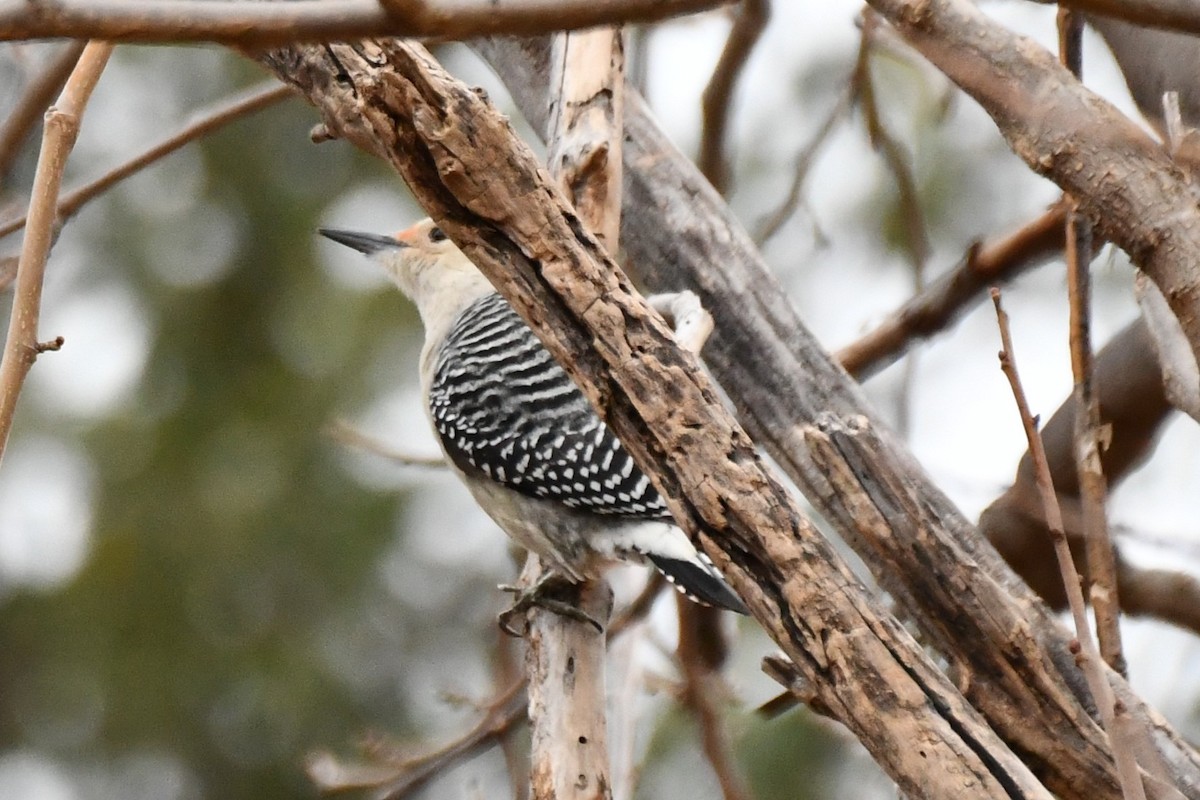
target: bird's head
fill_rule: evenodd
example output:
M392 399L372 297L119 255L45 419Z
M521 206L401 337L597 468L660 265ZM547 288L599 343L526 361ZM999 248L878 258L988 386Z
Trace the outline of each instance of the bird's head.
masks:
M394 235L383 235L336 229L321 228L320 233L325 237L363 253L384 267L403 292L415 302L427 324L432 313L449 313L456 309L449 308L494 290L474 265L431 219L427 218Z

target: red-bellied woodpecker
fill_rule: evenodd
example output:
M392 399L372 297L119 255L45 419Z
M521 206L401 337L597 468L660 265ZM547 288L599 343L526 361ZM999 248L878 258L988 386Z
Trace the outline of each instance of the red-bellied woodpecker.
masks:
M539 340L476 267L428 218L393 237L323 228L322 235L364 253L382 265L419 310L426 336L420 359L421 388L431 420L447 457L484 511L515 541L543 557L551 569L573 581L595 576L604 562L614 560L650 561L686 595L701 602L745 613L745 608L710 562L674 523L660 494Z

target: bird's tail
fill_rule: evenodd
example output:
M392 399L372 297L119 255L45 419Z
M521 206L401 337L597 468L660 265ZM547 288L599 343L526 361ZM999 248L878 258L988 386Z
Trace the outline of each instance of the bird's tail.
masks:
M645 553L646 558L682 593L690 599L704 605L720 607L747 616L749 611L720 575L707 557L703 553L696 551L697 560L683 560L653 553Z

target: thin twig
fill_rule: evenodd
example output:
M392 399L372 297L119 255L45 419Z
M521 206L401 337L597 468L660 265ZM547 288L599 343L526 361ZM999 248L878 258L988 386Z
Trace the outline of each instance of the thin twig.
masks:
M493 703L488 706L487 712L477 725L465 736L434 752L408 762L404 765L405 773L404 777L382 789L377 796L381 800L399 800L415 791L452 764L481 752L508 732L521 718L527 704L527 681L521 680L514 683Z
M364 433L345 420L335 419L326 429L327 434L336 441L347 446L380 456L401 465L431 468L443 468L447 466L445 459L440 456L424 456L398 450Z
M1076 407L1074 437L1090 598L1095 616L1100 649L1105 661L1116 671L1125 676L1127 667L1122 651L1120 627L1120 608L1115 551L1108 524L1106 509L1107 481L1103 471L1100 454L1106 438L1100 416L1100 406L1094 383L1094 363L1090 333L1090 295L1091 225L1072 210L1068 220L1067 239L1067 261L1070 308L1070 349Z
M511 724L496 742L504 759L509 781L512 800L527 800L529 796L529 777L530 764L527 749L518 736L520 726ZM523 664L523 646L497 625L493 631L494 645L492 662L493 682L495 687L505 687L524 679Z
M531 35L611 24L659 21L676 16L708 10L730 0L454 0L389 0L390 12L375 0L296 0L286 3L249 3L236 0L41 0L34 2L7 2L0 9L0 40L64 37L101 39L125 42L163 42L208 41L245 47L264 47L291 42L349 40L380 36L425 37L459 39L488 35Z
M1074 655L1083 672L1100 714L1102 723L1109 736L1110 745L1125 800L1145 800L1145 793L1139 772L1130 725L1133 721L1123 705L1116 702L1112 689L1105 675L1099 651L1089 629L1080 579L1071 555L1047 458L1035 417L1031 414L1017 370L1007 315L1002 308L1000 289L992 288L991 295L995 307L1002 345L999 355L1001 367L1010 384L1028 442L1029 451L1034 463L1039 494L1066 591L1076 631Z
M56 203L66 162L76 140L83 111L112 51L112 43L92 41L86 46L56 103L46 113L42 144L34 180L29 227L24 238L17 271L11 318L0 367L0 461L6 447L19 394L26 376L40 352L37 330L45 266L53 238Z
M729 186L730 170L725 148L730 110L734 90L752 51L766 27L770 16L770 0L742 0L734 14L734 22L721 55L702 96L702 110L703 124L697 162L700 169L718 191L724 195Z
M752 795L736 764L721 705L729 697L729 691L718 670L727 653L727 646L719 628L721 611L697 606L688 599L681 597L677 599L679 623L679 641L676 654L682 680L680 700L696 720L702 751L718 780L724 800L748 800ZM718 652L710 652L715 647Z
M901 217L906 233L906 248L915 293L923 291L930 247L915 177L904 148L885 126L879 108L871 66L871 60L876 38L880 25L878 16L868 9L863 14L860 45L856 63L854 84L870 142L894 177L899 195ZM910 403L917 362L911 356L906 362L897 404L898 432L902 437L906 435L911 416Z
M517 680L488 703L481 719L466 733L438 749L411 759L396 759L391 763L392 775L385 779L376 775L383 765L373 765L366 768L348 767L342 764L331 754L322 752L311 755L305 764L308 776L322 793L344 792L350 790L373 789L378 800L398 800L418 790L447 769L487 749L522 719L526 703L525 680ZM375 745L377 757L381 746Z
M811 139L800 151L796 158L792 182L784 199L774 211L767 215L759 222L754 238L756 243L760 248L774 236L800 205L804 184L818 152L835 128L837 124L851 108L856 92L854 80L852 76L839 94L837 101Z
M695 720L703 752L719 782L724 800L741 800L749 796L744 780L738 772L724 728L724 719L713 695L724 689L719 670L728 652L719 610L700 607L679 596L676 600L679 625L679 638L676 654L682 680L679 700ZM770 0L741 0L724 48L702 97L701 106L703 122L697 164L707 180L721 194L728 193L731 171L726 151L727 130L734 90L752 51L766 27L770 14ZM704 342L699 342L691 349L698 354Z
M756 710L758 714L767 719L772 719L794 707L797 702L801 702L816 714L833 720L837 719L830 708L822 702L818 694L797 667L783 655L767 655L762 660L762 669L765 674L787 689L785 692L760 705Z
M211 133L227 124L258 111L291 96L294 92L291 88L273 81L241 91L230 97L225 98L199 111L182 127L103 175L62 195L57 206L58 224L62 224L76 214L83 206L121 181L179 149L186 144ZM28 217L22 216L0 224L0 236L6 236L27 224Z
M1091 293L1089 268L1093 253L1091 224L1072 208L1066 222L1066 248L1070 312L1070 349L1076 410L1073 438L1079 484L1090 599L1094 614L1100 651L1105 661L1118 673L1127 676L1127 666L1122 650L1116 556L1106 513L1107 481L1103 471L1100 452L1104 446L1099 399L1095 391L1094 362L1090 333ZM1084 23L1083 14L1060 7L1058 14L1060 60L1078 77L1082 78L1082 38Z
M743 800L750 797L747 785L737 768L718 699L729 694L719 673L728 653L728 644L721 626L721 610L698 606L685 598L676 599L680 636L675 654L682 680L679 700L695 719L703 752L717 778L725 800ZM721 57L703 96L702 105L704 124L698 162L701 171L717 191L723 194L728 190L730 170L724 151L724 143L733 87L768 20L770 9L768 0L743 0ZM702 338L688 348L698 354L705 343Z
M879 152L895 179L907 238L906 242L911 262L915 270L922 271L928 259L929 249L926 225L920 203L920 197L907 153L883 123L878 106L870 64L873 40L880 21L876 14L868 10L863 17L861 40L855 71L858 102L862 110L869 139L874 149Z
M0 127L0 176L7 176L22 146L74 68L87 42L79 41L63 45L29 84Z
M892 363L917 341L927 338L949 326L972 302L981 297L990 285L1009 280L1022 272L1046 261L1061 251L1064 245L1065 203L1060 202L1011 233L969 247L957 266L931 282L926 289L909 300L869 332L837 352L836 358L850 374L861 380Z

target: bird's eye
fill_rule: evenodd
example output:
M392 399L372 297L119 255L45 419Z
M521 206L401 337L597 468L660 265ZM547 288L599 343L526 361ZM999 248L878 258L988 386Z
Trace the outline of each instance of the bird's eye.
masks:
M429 240L435 243L443 241L447 239L446 234L442 231L440 227L432 227L429 232Z

